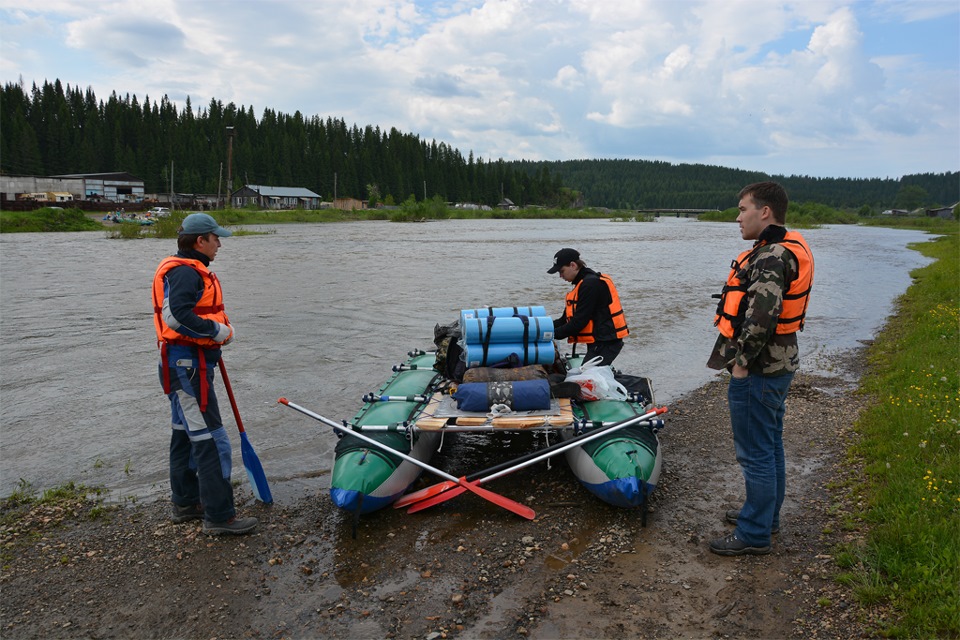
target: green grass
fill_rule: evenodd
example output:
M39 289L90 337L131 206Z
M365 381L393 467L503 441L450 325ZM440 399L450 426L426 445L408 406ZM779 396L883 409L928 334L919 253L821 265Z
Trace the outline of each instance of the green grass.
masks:
M860 223L866 226L875 226L912 229L928 231L932 233L956 233L957 225L956 219L951 220L935 217L898 217L884 216L882 217L875 217L861 218Z
M124 221L108 229L108 237L115 239L132 239L144 237L143 232L144 226L136 222Z
M246 225L264 225L294 223L315 223L384 220L395 222L417 222L452 219L606 219L616 222L654 221L656 217L631 210L618 210L586 208L548 209L534 207L512 210L470 210L449 208L440 198L418 202L410 199L395 209L375 209L348 211L333 209L311 210L288 210L228 209L208 212L222 225L229 228L237 235L269 233L246 231L239 227ZM29 212L0 211L0 233L15 232L74 231L105 230L110 239L134 239L146 237L175 238L180 223L188 212L175 212L168 217L156 219L154 225L146 226L132 222L104 225L97 216L74 209L47 208ZM791 203L787 218L790 228L816 228L823 224L857 224L891 226L908 226L937 232L948 221L916 218L859 218L854 214L814 203ZM739 211L733 208L721 212L701 214L699 220L734 222Z
M242 226L298 223L318 223L387 220L395 222L420 222L430 220L459 219L589 219L641 220L633 211L624 216L623 212L589 209L537 209L476 211L452 209L434 200L423 203L410 202L393 210L378 209L347 211L334 209L312 210L279 210L229 209L208 212L223 226L231 229L236 236L265 234L271 231L247 231ZM0 232L104 230L110 239L135 239L148 237L175 238L181 222L189 212L173 212L170 216L156 219L153 225L140 225L134 222L104 225L97 219L76 209L60 211L53 209L42 209L32 212L0 211Z
M894 217L890 216L862 216L815 203L790 203L786 220L787 227L796 229L817 228L825 224L857 224L865 226L874 226L920 230L938 234L949 234L957 232L957 218L951 220L921 216ZM739 213L736 207L717 212L706 212L696 218L701 221L724 222L735 222Z
M395 222L419 222L452 219L596 219L632 220L641 218L632 212L624 219L622 212L590 209L543 209L495 210L487 211L452 209L441 202L432 200L425 202L406 201L400 208L388 210L380 209L345 211L332 209L314 210L271 210L229 209L207 212L223 226L228 228L237 236L269 232L252 232L237 228L252 225L264 225L294 223L315 223L384 220ZM154 225L145 227L120 225L121 229L110 229L112 238L128 238L149 237L174 238L186 212L175 212L168 217L158 219Z
M504 209L478 210L448 209L448 218L453 219L484 219L488 220L503 219L508 220L531 219L600 219L623 218L625 212L612 210L588 208L570 209L558 209L526 208L524 209L508 210ZM637 214L631 211L626 214L629 218Z
M6 571L14 560L20 547L37 543L47 536L49 531L60 527L68 520L83 517L92 520L106 520L116 508L103 505L104 489L70 482L44 491L38 496L29 482L21 479L18 488L8 497L0 501L0 569Z
M84 212L76 208L63 209L56 207L46 207L35 211L25 212L0 211L0 233L24 232L75 231L86 231L99 230L103 228L102 224L89 218Z
M88 502L97 508L98 517L103 512L102 497L105 492L103 488L87 486L70 482L45 490L38 496L30 483L21 479L18 488L7 497L0 502L0 526L12 526L16 523L23 524L23 515L27 510L39 507L53 507L69 505L75 505Z
M787 226L791 228L816 228L824 224L855 224L861 220L856 214L842 211L817 203L800 203L790 202L786 218ZM698 216L698 220L707 221L730 222L736 221L739 211L735 206L719 212L706 212Z
M920 220L921 228L935 228L945 236L913 247L937 261L912 273L915 282L897 302L897 312L869 350L869 372L860 387L872 400L856 425L861 438L849 454L864 467L851 491L851 500L860 507L855 513L867 532L863 540L844 549L843 578L864 606L883 606L893 612L878 632L885 637L912 638L960 638L960 423L960 268L957 221Z

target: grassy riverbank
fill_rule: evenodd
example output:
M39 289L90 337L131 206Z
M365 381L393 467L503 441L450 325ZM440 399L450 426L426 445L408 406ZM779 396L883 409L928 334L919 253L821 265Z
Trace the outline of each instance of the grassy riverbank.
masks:
M866 219L860 217L853 213L845 212L819 203L802 203L790 202L786 218L788 227L801 229L806 228L815 228L825 224L856 224ZM739 210L735 206L725 210L716 212L707 212L700 215L698 219L704 221L735 222L739 214Z
M957 522L960 517L960 379L960 352L958 282L958 232L956 221L937 226L944 237L914 247L937 261L912 273L915 282L898 301L895 315L870 349L870 371L861 388L872 400L858 423L859 442L850 451L851 463L862 469L850 485L850 499L855 506L851 529L866 528L866 538L842 551L837 560L845 570L838 578L852 587L863 605L889 606L893 612L884 633L890 637L917 638L960 638L960 533Z
M648 221L652 219L632 211L624 212L590 208L568 209L471 210L453 209L442 203L429 201L424 203L409 202L396 209L341 210L337 209L306 210L302 209L286 210L227 209L208 212L222 225L232 227L296 223L318 223L387 220L395 222L422 222L451 219L615 219L623 221ZM87 213L75 208L65 209L51 207L28 212L0 211L0 233L67 231L88 231L105 230L111 238L131 239L141 237L176 237L176 226L188 212L174 212L170 217L155 219L154 225L141 225L135 222L111 223L101 222L102 214Z
M650 222L656 219L652 214L634 211L587 208L567 209L528 208L512 210L479 210L450 208L443 202L435 199L423 202L408 201L393 209L344 210L334 209L308 210L298 209L286 210L227 209L208 212L222 225L232 227L295 223L314 223L386 220L397 222L422 222L453 219L606 219L622 222ZM0 211L0 233L13 232L78 231L106 230L111 238L131 239L141 237L176 237L176 225L189 212L175 212L168 218L156 219L154 226L143 226L135 222L103 223L101 214L90 214L74 208L49 207L30 212ZM918 228L940 233L953 222L934 218L920 218L862 217L815 203L791 203L788 215L788 225L793 228L812 228L827 224L850 224ZM735 207L723 211L703 213L698 220L733 222L739 213Z
M0 232L4 233L23 232L67 232L100 230L104 227L100 222L92 219L82 211L75 208L65 209L58 207L47 207L38 210L26 212L0 211Z

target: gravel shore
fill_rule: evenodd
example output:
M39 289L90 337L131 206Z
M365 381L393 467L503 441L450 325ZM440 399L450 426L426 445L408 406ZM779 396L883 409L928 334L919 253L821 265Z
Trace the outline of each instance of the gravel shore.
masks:
M31 509L4 504L0 621L3 638L524 638L857 638L870 636L876 611L864 611L833 579L835 546L859 534L841 527L846 507L843 481L856 471L844 457L865 399L855 391L865 353L857 349L838 358L831 378L799 373L790 391L785 426L788 485L781 530L768 557L725 558L709 553L706 542L732 529L723 520L724 510L740 506L744 486L734 455L726 403L726 380L721 377L672 404L662 431L663 472L645 528L636 511L619 510L599 502L580 487L561 458L491 483L490 488L535 507L538 517L526 521L468 494L416 515L386 509L356 522L334 508L326 494L306 497L293 504L255 504L244 485L238 491L242 514L260 517L261 525L254 534L240 537L205 537L197 523L170 525L166 501L114 509L92 519L102 508L92 501Z

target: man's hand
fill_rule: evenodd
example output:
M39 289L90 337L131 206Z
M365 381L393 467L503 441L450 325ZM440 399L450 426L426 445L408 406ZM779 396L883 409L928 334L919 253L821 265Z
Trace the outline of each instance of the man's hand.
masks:
M217 333L213 338L214 341L223 345L229 344L232 340L234 336L234 330L229 324L217 323L218 327Z
M731 375L735 378L741 379L746 378L749 374L749 370L736 364L734 364L731 370Z

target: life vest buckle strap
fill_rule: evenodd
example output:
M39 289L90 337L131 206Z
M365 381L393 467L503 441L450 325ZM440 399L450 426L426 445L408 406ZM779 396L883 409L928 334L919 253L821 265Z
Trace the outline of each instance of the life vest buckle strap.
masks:
M163 386L164 393L169 395L171 392L170 378L169 365L167 353L167 344L162 342L160 346L161 356L162 386Z
M197 367L200 377L199 391L200 397L198 402L201 412L206 412L209 396L209 385L207 379L207 365L205 351L202 347L189 343L181 344L197 349ZM170 378L170 365L168 351L168 344L178 344L175 342L164 342L160 343L161 359L162 381L164 393L168 395L172 392ZM189 359L179 359L174 363L178 367L193 367L193 358Z

